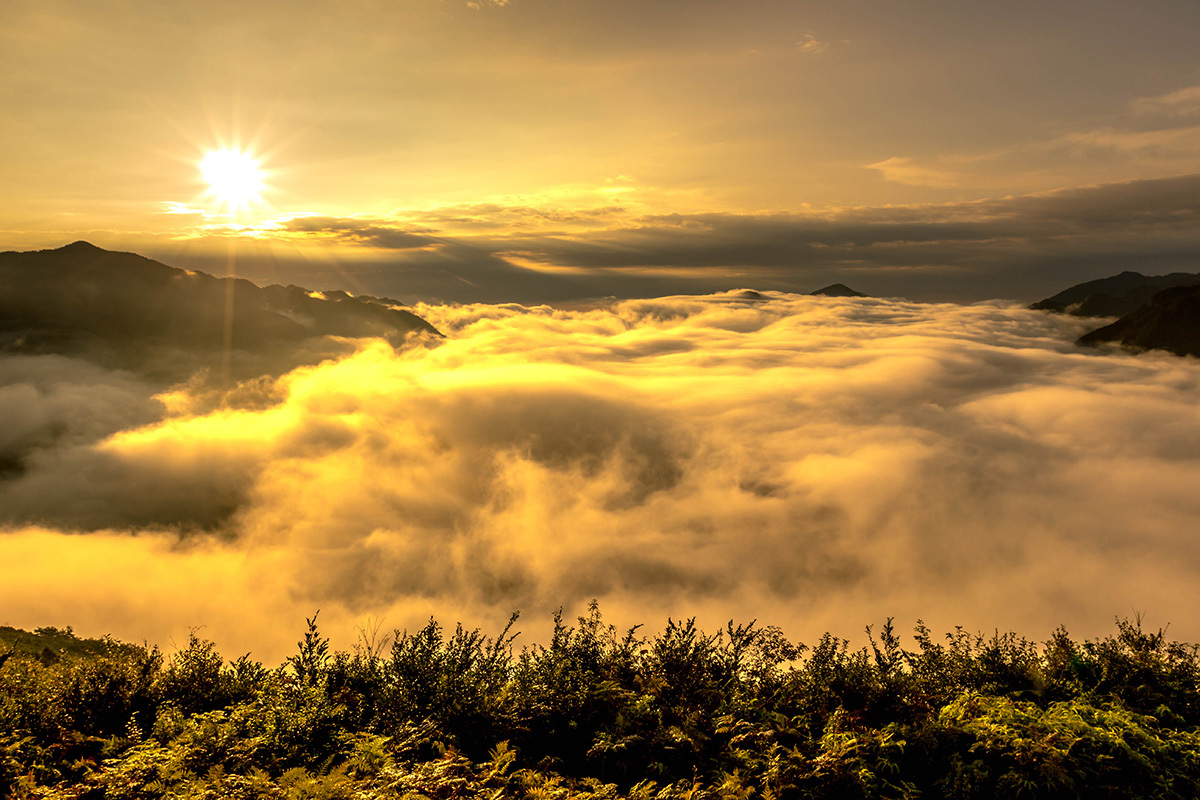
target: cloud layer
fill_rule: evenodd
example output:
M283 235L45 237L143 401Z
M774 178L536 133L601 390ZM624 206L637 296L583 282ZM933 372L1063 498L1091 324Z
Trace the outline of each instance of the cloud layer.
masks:
M554 203L471 203L371 217L302 216L264 224L254 247L300 247L317 242L342 256L331 263L311 262L275 252L268 259L244 243L243 273L262 282L294 282L317 287L349 285L360 293L446 302L559 302L602 297L651 297L667 294L724 291L741 285L803 293L838 281L875 296L900 296L927 301L971 302L998 296L1031 303L1073 284L1131 269L1149 274L1194 270L1200 256L1200 173L971 201L815 209L784 213L643 213L632 186L628 205L584 205L573 210ZM229 243L221 239L219 260L207 260L197 252L206 246L201 239L191 249L161 252L165 261L218 272L223 271Z
M1112 617L1142 610L1181 638L1200 638L1196 621L1200 470L1199 363L1188 358L1085 353L1070 344L1087 323L1002 305L954 306L735 292L705 297L669 297L573 311L511 305L425 306L417 311L448 336L444 343L400 352L368 339L353 356L301 369L219 405L178 386L152 419L145 392L109 373L103 395L128 397L70 418L78 436L38 437L58 400L32 376L31 362L6 361L6 396L36 396L44 412L9 431L21 467L0 488L7 528L0 538L0 600L16 625L73 624L79 629L163 641L197 624L224 645L273 659L291 647L303 615L319 608L333 633L346 637L357 620L383 616L389 626L415 626L430 615L491 626L519 608L535 636L550 610L574 612L594 597L615 620L632 623L697 614L712 627L732 616L782 625L792 636L811 638L829 628L845 634L888 616L1044 635L1059 622L1084 635L1104 632ZM73 382L92 380L82 365Z

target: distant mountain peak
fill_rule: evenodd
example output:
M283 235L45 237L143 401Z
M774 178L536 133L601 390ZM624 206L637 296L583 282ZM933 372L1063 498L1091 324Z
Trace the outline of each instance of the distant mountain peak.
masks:
M103 249L84 240L78 240L57 249L63 251L101 251Z
M855 290L841 283L835 283L809 293L810 295L836 297L869 297L869 295Z

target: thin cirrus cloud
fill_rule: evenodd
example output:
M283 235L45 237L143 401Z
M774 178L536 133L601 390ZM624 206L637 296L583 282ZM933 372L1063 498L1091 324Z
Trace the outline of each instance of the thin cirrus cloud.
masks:
M1177 163L1182 160L1193 159L1200 155L1200 144L1196 143L1200 135L1200 126L1168 127L1149 130L1129 130L1108 128L1085 131L1066 135L1059 142L1076 151L1101 151L1128 158L1151 162Z
M1136 101L1135 109L1141 113L1156 114L1164 114L1176 116L1192 116L1200 114L1200 86L1188 86L1157 96L1141 98Z
M1146 180L1176 175L1191 169L1200 153L1200 129L1193 123L1200 112L1200 86L1187 86L1158 95L1134 98L1112 114L1108 123L1074 127L1048 139L1033 138L999 147L973 151L957 149L918 157L899 155L865 165L865 169L876 171L885 181L915 187L946 189L962 187L975 191L995 183L1002 175L1019 185L1026 179L1057 180L1063 187L1089 182L1104 174L1109 181L1121 176Z
M5 516L0 559L24 567L0 592L14 624L69 614L77 629L164 640L198 624L224 645L276 659L293 646L296 624L318 607L331 632L345 636L368 615L410 629L430 616L492 626L519 608L534 639L554 609L574 612L595 597L614 621L631 624L696 613L709 626L753 617L809 640L830 628L843 634L887 616L939 626L1012 627L1038 637L1062 622L1082 636L1104 632L1114 616L1144 611L1179 637L1192 638L1200 550L1189 533L1199 525L1200 431L1193 408L1200 374L1194 359L1081 351L1071 344L1088 323L1001 304L961 306L738 292L622 302L576 311L514 305L421 306L418 311L447 335L440 344L397 351L367 339L352 356L292 371L246 402L215 403L184 384L166 396L171 410L148 411L150 387L75 362L5 359L2 367L25 376L5 388L28 411L11 444L0 500ZM77 421L59 387L72 379L119 399Z

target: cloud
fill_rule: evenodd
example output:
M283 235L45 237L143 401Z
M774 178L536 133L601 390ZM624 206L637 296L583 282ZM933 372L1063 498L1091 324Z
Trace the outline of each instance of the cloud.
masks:
M24 458L43 449L87 445L124 428L149 422L159 415L161 408L153 399L156 386L130 374L109 371L83 361L50 355L34 356L6 356L0 359L0 417L6 421L0 433L0 473L18 474L25 469Z
M864 168L877 170L885 180L915 186L942 188L953 187L958 184L958 176L948 171L918 164L914 159L907 157L892 157L882 161L868 165Z
M802 52L812 54L819 54L828 50L831 46L830 42L821 40L811 33L805 33L795 45L796 49Z
M839 281L867 293L930 300L972 301L1005 296L1031 303L1072 284L1130 269L1151 273L1194 270L1200 257L1200 175L1192 174L963 202L815 209L786 213L635 214L620 206L553 209L527 203L458 205L369 219L311 217L292 219L284 236L326 236L357 248L352 261L333 270L313 261L290 265L286 280L318 288L351 285L355 292L401 298L469 302L560 302L609 296L630 297L721 291L743 286L802 293ZM223 248L214 267L182 252L162 256L172 263L220 269L226 256ZM253 278L254 258L242 258L238 266ZM267 282L281 281L277 270L258 278Z
M1044 190L1054 186L1070 186L1098 181L1117 182L1132 179L1153 180L1192 171L1200 154L1200 128L1195 123L1200 110L1200 87L1188 86L1157 96L1138 98L1114 113L1107 122L1075 125L1049 138L1012 139L1001 146L980 149L944 148L921 157L897 156L865 165L889 182L930 189L958 188L966 195Z
M1039 220L1043 225L1039 233L1065 232L1092 235L1122 229L1134 234L1148 227L1164 233L1186 231L1200 216L1200 175L1185 175L1170 178L1134 181L1037 193L978 204L986 217L1011 219L1026 230L1033 230Z
M1082 352L1070 344L1086 323L999 304L952 306L881 300L840 300L765 292L628 301L573 310L513 305L423 306L416 310L447 335L442 344L399 351L365 339L355 355L296 370L273 382L270 398L244 405L187 404L185 385L159 415L102 426L76 441L39 441L25 471L3 483L0 597L14 624L75 624L77 629L164 640L198 624L225 646L275 659L291 648L303 615L319 607L331 632L346 637L366 615L411 628L430 616L491 626L521 608L531 633L559 606L571 613L595 597L615 621L635 623L697 613L709 627L734 617L782 625L792 636L811 639L829 628L848 634L885 616L1045 635L1060 622L1082 635L1104 632L1114 616L1144 610L1182 639L1194 638L1200 549L1190 534L1200 523L1200 429L1194 411L1200 368L1194 359Z
M210 214L203 209L192 207L185 203L172 201L164 201L162 213L172 215L187 215L207 218Z
M389 222L371 219L318 216L302 216L289 219L272 227L286 235L300 235L307 237L341 240L391 250L403 250L425 248L437 244L437 240L427 235L432 232L427 229L405 229Z
M596 270L680 270L680 280L727 290L734 281L765 288L807 291L838 279L869 293L952 299L1010 296L1033 300L1080 280L1132 268L1149 272L1194 268L1200 249L1196 223L1200 214L1200 175L1150 181L1137 181L974 202L834 210L801 214L701 214L640 217L634 224L578 236L496 240L490 248L510 247L547 264Z
M448 231L468 233L485 230L495 232L526 229L541 231L559 229L592 228L620 222L629 217L624 208L617 205L574 208L553 205L511 204L491 202L446 205L412 213L410 219ZM632 179L622 175L608 181L616 188L621 188Z
M1200 113L1200 86L1188 86L1158 96L1139 98L1135 103L1135 110L1141 113L1150 114L1165 114L1173 116L1190 116Z
M1091 153L1099 151L1112 153L1126 157L1170 163L1177 163L1182 160L1191 160L1200 154L1200 144L1196 143L1200 135L1200 126L1173 127L1151 130L1127 130L1116 128L1104 128L1069 134L1059 140L1074 150Z

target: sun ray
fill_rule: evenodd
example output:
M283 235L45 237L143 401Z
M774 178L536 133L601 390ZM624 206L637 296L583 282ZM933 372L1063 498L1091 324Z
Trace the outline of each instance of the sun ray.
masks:
M209 186L208 194L216 200L218 204L232 214L260 201L264 185L264 178L259 162L251 153L233 148L223 148L207 152L198 165L203 178Z

